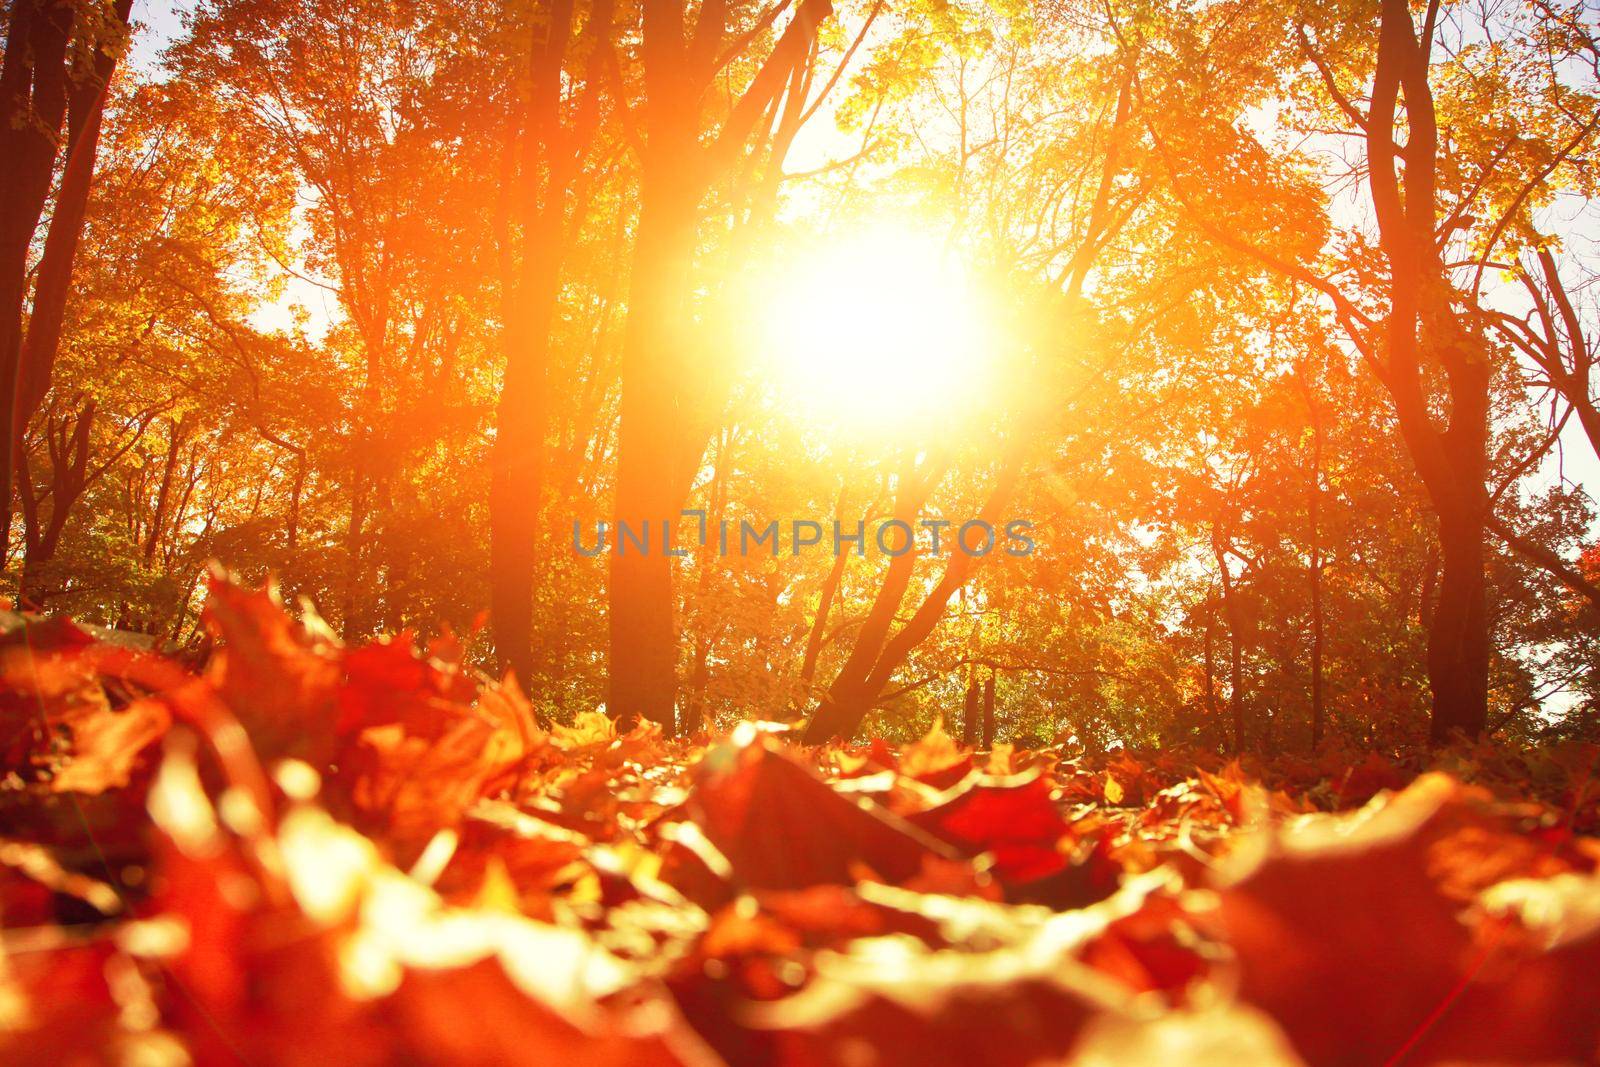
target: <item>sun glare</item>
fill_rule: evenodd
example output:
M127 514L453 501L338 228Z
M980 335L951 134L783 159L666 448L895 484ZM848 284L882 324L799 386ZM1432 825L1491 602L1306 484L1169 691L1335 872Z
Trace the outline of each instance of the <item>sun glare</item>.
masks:
M861 234L797 258L783 269L765 316L763 343L774 386L802 418L858 427L898 427L917 420L951 414L972 400L982 380L989 338L982 294L968 272L934 239L907 229L885 228Z

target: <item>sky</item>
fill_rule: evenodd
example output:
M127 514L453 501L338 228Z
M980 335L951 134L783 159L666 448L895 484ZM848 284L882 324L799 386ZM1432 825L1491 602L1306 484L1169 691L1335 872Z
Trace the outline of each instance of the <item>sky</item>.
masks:
M138 25L132 45L130 62L140 70L149 71L153 69L163 47L182 30L182 12L190 5L162 0L134 0L133 17Z

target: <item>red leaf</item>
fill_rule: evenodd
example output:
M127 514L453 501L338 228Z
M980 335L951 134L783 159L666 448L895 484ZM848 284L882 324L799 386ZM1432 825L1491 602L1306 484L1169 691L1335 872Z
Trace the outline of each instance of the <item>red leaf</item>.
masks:
M1443 891L1436 872L1448 858L1453 834L1487 823L1476 796L1442 775L1426 775L1395 797L1375 801L1362 812L1342 817L1322 816L1258 840L1259 854L1247 849L1220 887L1219 920L1241 963L1243 996L1276 1016L1305 1058L1316 1063L1382 1063L1406 1053L1409 1062L1427 1063L1445 1059L1502 1062L1563 1062L1590 1059L1600 1038L1600 1012L1572 1012L1571 1004L1600 1001L1594 935L1587 941L1588 977L1569 990L1551 978L1573 981L1584 969L1541 960L1536 948L1492 936L1478 942L1461 917L1462 906Z
M1036 773L1001 779L973 776L950 792L936 806L910 817L911 822L972 857L987 851L995 856L994 872L1009 883L1041 879L1062 869L1066 861L1058 846L1070 829L1051 797L1049 783Z
M851 884L867 871L894 882L909 878L920 872L925 856L949 858L954 854L909 824L865 800L857 802L840 795L779 749L766 735L752 729L738 732L733 742L707 753L691 801L697 822L730 863L737 879L754 888L797 889L824 883Z

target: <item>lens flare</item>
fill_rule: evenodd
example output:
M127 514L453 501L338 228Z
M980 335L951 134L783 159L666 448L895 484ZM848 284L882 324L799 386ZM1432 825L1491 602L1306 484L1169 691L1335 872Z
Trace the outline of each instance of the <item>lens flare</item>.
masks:
M986 359L986 307L981 290L961 264L932 237L907 228L880 228L828 245L790 263L780 276L766 310L762 339L771 384L801 419L860 428L894 428L951 414L974 401Z

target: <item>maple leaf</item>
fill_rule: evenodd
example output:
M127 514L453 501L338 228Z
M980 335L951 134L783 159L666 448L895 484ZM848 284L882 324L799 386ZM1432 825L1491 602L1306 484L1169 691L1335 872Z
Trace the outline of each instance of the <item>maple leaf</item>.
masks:
M203 618L221 643L204 675L217 694L245 728L259 753L268 758L292 756L302 758L316 766L326 766L333 758L338 742L341 665L335 640L295 620L286 612L273 586L252 592L215 573L208 582L209 595Z
M1360 763L1346 767L1338 778L1337 794L1339 806L1344 807L1362 804L1382 790L1399 788L1405 785L1408 777L1391 762L1375 752L1368 752Z
M1600 1016L1575 1027L1564 996L1519 995L1519 982L1541 980L1538 956L1506 943L1479 943L1461 916L1461 905L1442 890L1435 873L1438 852L1448 852L1455 831L1484 824L1478 796L1440 775L1425 775L1400 794L1379 798L1352 816L1309 816L1281 831L1265 832L1242 843L1218 882L1220 927L1239 958L1242 996L1275 1016L1305 1058L1316 1063L1383 1063L1404 1053L1420 1062L1450 1059L1507 1062L1551 1062L1589 1057L1600 1039Z
M690 802L695 818L742 883L758 888L796 889L821 883L851 884L867 871L895 882L916 875L927 857L955 858L953 853L906 822L866 800L854 801L841 795L781 751L766 733L753 730L737 732L730 742L706 753Z
M1154 1018L1105 1015L1090 1020L1072 1054L1071 1067L1169 1067L1176 1064L1194 1067L1305 1067L1279 1028L1266 1015L1243 1006L1226 1004L1191 1012L1172 1012Z
M174 916L188 935L166 951L163 966L186 990L170 1007L172 1021L200 1062L225 1062L241 1047L263 1062L311 1067L337 1049L340 1062L375 1065L402 1062L458 1067L481 1063L528 1065L560 1061L694 1066L716 1062L677 1014L665 994L582 930L545 924L499 908L447 907L435 891L387 863L373 842L305 801L290 808L275 826L247 822L236 836L204 793L191 756L179 748L168 755L152 794L152 816L166 834L151 904L156 913ZM631 1002L612 1003L623 992Z
M164 735L172 719L166 704L154 699L137 699L121 708L113 707L97 668L93 641L82 631L69 626L49 628L58 638L25 643L13 641L0 645L0 716L8 725L4 733L12 739L11 766L30 773L46 771L52 791L96 794L127 785L135 765L147 746Z
M502 893L501 902L520 904L524 912L549 917L548 898L557 887L571 879L591 843L584 835L536 817L503 800L481 800L472 806L460 830L456 845L435 886L443 895L473 900Z
M819 957L817 978L795 996L751 1010L755 1025L773 1031L774 1063L794 1067L866 1060L887 1067L948 1063L1022 1065L1065 1061L1088 1023L1098 1015L1126 1013L1130 1003L1116 986L1061 954L1055 947L1026 945L979 953L928 949L909 937L859 939L844 952Z
M997 743L989 753L984 770L986 774L998 777L1008 776L1017 772L1018 768L1014 766L1014 746L1010 743Z
M58 741L67 719L85 717L99 711L109 712L109 702L95 673L82 662L79 653L92 644L92 637L65 620L55 624L27 622L0 637L0 752L6 768L34 777L48 769L62 755Z
M58 947L53 951L33 951L0 955L0 1054L8 1062L71 1064L105 1062L104 1053L115 1046L135 1052L142 1046L159 1051L151 1025L128 1026L107 981L107 972L139 981L130 961L110 943ZM183 1051L168 1047L168 1053Z
M1152 773L1152 769L1124 749L1106 764L1102 794L1107 804L1114 806L1125 804L1136 805L1145 803L1162 788Z
M1103 796L1106 803L1112 806L1119 806L1125 798L1125 790L1112 773L1108 771L1105 775L1103 790Z
M942 717L936 718L925 736L902 750L897 767L900 774L940 788L946 788L960 781L972 768L972 755L951 738L945 731Z
M81 902L103 916L115 915L123 910L122 899L112 885L65 867L50 850L37 843L0 839L0 916L7 927L49 923L53 917L53 895L65 896Z
M456 710L437 739L411 736L399 723L371 728L360 735L361 746L351 757L355 779L351 795L357 807L379 818L389 836L406 848L421 846L438 828L455 826L475 803L489 792L490 783L519 764L527 755L528 736L508 704L492 698L483 715Z
M604 1013L582 1028L559 1013L534 1001L493 961L482 961L450 970L410 970L384 1008L384 1018L395 1021L397 1051L408 1063L455 1065L496 1064L505 1067L544 1067L552 1063L580 1063L588 1067L717 1067L719 1060L686 1025L665 996L640 997L625 1010Z
M473 700L476 688L453 670L443 670L435 661L419 657L403 634L394 640L383 640L345 651L340 659L344 675L338 690L338 717L334 731L341 737L351 736L373 726L399 723L412 736L432 736L449 717L449 710Z
M659 878L707 911L715 911L730 902L736 894L733 870L726 857L711 843L697 823L686 821L664 822L657 830L661 863Z
M1137 908L1110 921L1103 932L1091 939L1081 952L1081 958L1097 970L1114 977L1136 992L1162 992L1181 1002L1192 985L1209 974L1216 950L1202 943L1179 899L1169 892L1151 892L1144 896Z
M1037 772L1003 779L975 775L946 793L933 807L909 817L911 822L972 857L987 851L994 856L993 873L1010 882L1026 882L1054 874L1067 864L1059 845L1070 829L1051 797L1049 782Z
M66 764L51 780L51 789L57 792L69 791L95 794L128 785L134 766L147 747L164 736L172 721L168 707L160 700L146 698L137 700L118 712L102 705L68 717L65 724L71 736L72 756Z

